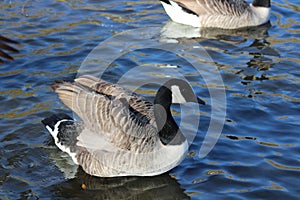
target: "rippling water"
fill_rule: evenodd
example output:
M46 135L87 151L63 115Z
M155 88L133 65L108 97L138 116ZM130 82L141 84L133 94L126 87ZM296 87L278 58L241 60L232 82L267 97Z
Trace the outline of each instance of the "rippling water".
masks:
M20 50L20 54L13 54L15 61L7 62L0 66L1 99L0 110L1 130L0 141L0 199L65 198L128 199L242 199L257 198L280 199L284 198L295 199L299 196L300 146L299 133L300 117L299 66L300 6L297 0L286 1L280 0L272 1L272 16L269 24L260 27L236 31L206 30L201 31L171 23L158 1L122 1L118 0L104 1L9 1L0 1L0 22L1 34L21 43L14 46ZM122 75L129 72L135 66L142 65L140 74L130 74L127 80L128 87L134 87L136 80L161 76L170 76L174 70L189 80L197 93L208 103L201 108L200 127L195 138L190 148L187 158L177 167L166 174L157 177L139 178L133 177L109 179L101 179L88 176L79 169L74 178L70 178L76 171L67 156L55 147L51 138L40 122L43 118L59 111L70 113L62 104L48 86L56 79L73 79L91 51L100 43L110 50L99 57L110 59L110 54L120 54L118 44L124 44L124 40L116 43L104 43L116 34L150 26L156 26L157 34L151 39L158 44L177 44L183 46L184 50L180 56L159 49L141 48L124 54L108 66L104 78L116 83ZM199 158L199 150L205 138L212 116L213 99L208 92L212 89L226 90L226 118L222 133L212 151L203 158ZM192 55L189 46L203 47L209 54L212 60ZM206 80L200 76L209 71L216 71L221 74L224 85L215 84L213 75ZM156 89L154 85L140 87L139 93L152 98ZM191 57L201 65L200 72L194 72L185 58ZM173 110L176 120L180 121L179 108L174 106ZM217 111L221 111L222 101L214 105ZM87 186L86 191L81 188L82 184ZM181 37L188 34L191 38Z

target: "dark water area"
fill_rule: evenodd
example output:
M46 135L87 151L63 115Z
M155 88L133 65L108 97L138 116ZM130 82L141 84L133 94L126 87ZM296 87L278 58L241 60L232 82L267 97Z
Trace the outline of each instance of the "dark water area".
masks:
M187 199L298 199L300 192L299 186L300 168L300 70L300 3L295 0L288 1L278 0L272 1L272 11L270 23L263 26L232 31L213 29L205 29L199 30L170 22L159 1L123 1L117 0L105 1L6 1L0 1L0 34L15 40L21 44L12 45L21 52L11 54L15 61L5 61L0 67L0 199ZM172 112L175 118L187 132L196 132L186 158L180 165L163 175L152 177L99 178L86 175L82 170L75 167L67 155L58 150L50 135L41 123L42 119L58 112L72 114L70 110L64 106L50 88L52 82L62 79L73 80L77 74L104 68L103 78L109 81L122 83L131 89L135 89L137 83L146 82L151 83L159 77L183 76L189 81L195 91L206 103L197 114L201 117L199 129L191 125L194 119L191 113L184 114L187 120L183 120L179 107L174 106ZM153 100L158 85L147 84L135 91ZM207 155L201 154L199 149L208 144L213 148ZM221 131L210 132L210 127L216 127L219 123L223 126ZM217 137L215 146L205 139ZM93 49L100 50L100 55L91 53ZM82 189L82 184L86 185L86 190Z

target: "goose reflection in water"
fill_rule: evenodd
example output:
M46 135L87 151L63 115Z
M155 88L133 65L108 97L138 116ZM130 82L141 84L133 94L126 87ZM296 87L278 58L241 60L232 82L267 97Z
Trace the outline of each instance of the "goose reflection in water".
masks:
M232 37L232 36L244 38L251 38L262 39L268 37L268 30L271 26L271 22L255 27L251 27L235 29L208 28L197 28L189 26L176 23L172 21L168 21L161 30L161 40L167 42L178 42L187 39L195 39L199 38L204 39L222 39L228 37Z
M19 51L10 45L14 44L18 44L19 43L15 41L1 35L0 36L0 64L3 64L4 62L4 60L10 60L10 61L14 60L13 57L7 52L14 53L18 53Z
M173 178L167 173L158 176L148 177L122 177L106 178L102 178L91 176L87 174L79 167L75 178L67 180L64 182L50 186L49 190L52 191L53 197L58 197L75 198L82 199L80 198L95 199L163 199L190 199L174 178Z

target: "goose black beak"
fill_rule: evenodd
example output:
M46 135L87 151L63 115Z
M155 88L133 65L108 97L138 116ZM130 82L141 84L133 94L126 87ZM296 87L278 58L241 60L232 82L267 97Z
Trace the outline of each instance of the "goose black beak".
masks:
M198 97L197 98L198 105L199 104L205 105L205 101L204 101Z

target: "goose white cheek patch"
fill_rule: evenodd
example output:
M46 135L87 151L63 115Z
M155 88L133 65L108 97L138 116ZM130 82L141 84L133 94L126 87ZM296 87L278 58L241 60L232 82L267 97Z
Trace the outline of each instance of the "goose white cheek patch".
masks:
M171 86L172 96L172 103L186 103L186 101L181 92L180 91L179 87L177 86Z

